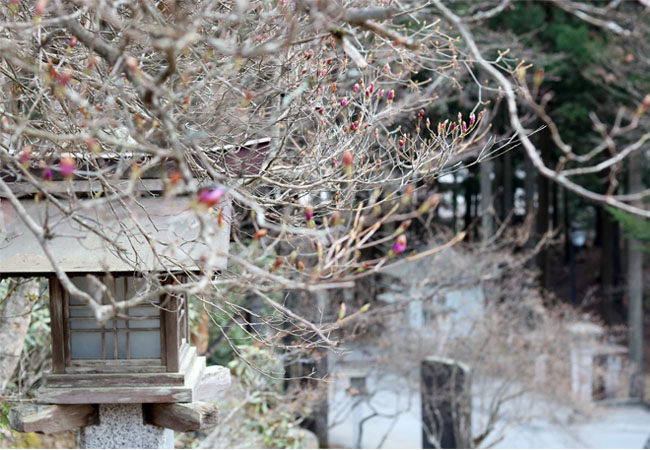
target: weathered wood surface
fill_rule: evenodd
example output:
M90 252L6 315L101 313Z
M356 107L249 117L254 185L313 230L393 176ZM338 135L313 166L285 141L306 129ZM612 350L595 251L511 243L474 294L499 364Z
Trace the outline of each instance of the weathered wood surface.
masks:
M183 386L185 381L183 374L177 373L117 373L113 374L53 374L46 376L46 387L75 387L120 386L124 387L135 386L166 385L179 386Z
M66 194L72 190L81 197L85 194L91 197L104 189L103 183L98 180L55 180L48 183L47 190L50 193L62 193ZM137 190L153 193L157 193L164 192L165 185L162 179L147 179L141 178L136 185ZM11 191L18 197L33 195L41 191L30 182L11 182ZM114 181L116 189L128 189L132 182L129 178L125 180ZM1 193L0 197L5 197Z
M181 432L197 431L216 426L218 423L219 414L216 405L204 402L194 402L192 403L183 403L153 404L145 405L145 422L151 424Z
M158 403L191 402L193 398L193 390L186 386L155 386L149 387L138 386L134 387L103 387L81 388L43 388L37 393L37 398L44 403L61 404L119 403Z
M230 387L231 381L230 369L222 366L208 366L203 372L200 380L196 388L194 397L196 401L210 400L215 398Z
M52 371L55 373L65 373L65 364L66 358L65 353L66 345L65 340L63 304L64 298L64 292L60 283L51 278L49 285L50 303L49 301L50 315L51 341L52 349Z
M180 305L177 298L172 296L167 296L163 299L162 306L163 308L161 312L162 325L165 353L165 362L168 372L176 372L180 370L179 349L180 342L178 317Z
M180 372L176 373L162 374L172 378L175 384L136 384L136 378L157 375L155 374L129 374L130 366L125 366L121 377L133 376L134 383L117 386L104 383L114 375L97 375L94 379L99 382L93 386L91 382L81 381L73 387L54 387L50 383L38 391L37 397L42 403L63 404L131 403L189 403L195 400L195 392L205 370L205 357L196 357L195 351L190 350L186 354ZM62 382L67 379L69 375L49 375L55 380ZM183 379L183 385L178 385L179 379ZM78 380L82 380L85 376L79 375ZM85 375L89 381L93 376ZM127 377L122 379L128 382Z
M157 373L166 372L166 368L162 363L161 359L155 358L153 359L132 359L128 360L124 359L114 360L71 360L69 364L65 369L65 373L70 374L75 374L94 373L98 374L111 373Z
M21 432L34 432L47 434L57 432L71 430L98 423L98 415L97 408L91 404L81 405L50 405L26 404L11 408L9 415L10 425L12 429Z
M91 226L102 224L101 229L110 241L84 227L45 201L37 202L31 199L21 200L23 206L31 218L39 225L47 224L53 237L47 243L59 266L68 273L111 272L131 272L139 270L198 270L197 261L210 261L210 270L221 270L226 268L230 236L231 204L227 198L218 205L223 209L224 227L214 229L214 237L209 244L202 239L198 220L192 206L193 198L187 197L166 198L143 197L130 199L123 205L120 200L108 204L102 203L88 209L76 208L75 218ZM0 241L4 243L0 248L0 273L9 276L37 276L53 274L53 268L39 243L28 230L9 201L0 198Z

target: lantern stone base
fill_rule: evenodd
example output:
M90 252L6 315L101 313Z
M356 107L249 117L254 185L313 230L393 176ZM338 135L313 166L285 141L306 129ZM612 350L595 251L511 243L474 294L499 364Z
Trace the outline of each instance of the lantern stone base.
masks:
M174 435L172 430L145 423L142 404L100 404L99 409L99 424L82 428L79 435L79 447L89 449L105 448L110 449L130 448L139 449L174 449Z

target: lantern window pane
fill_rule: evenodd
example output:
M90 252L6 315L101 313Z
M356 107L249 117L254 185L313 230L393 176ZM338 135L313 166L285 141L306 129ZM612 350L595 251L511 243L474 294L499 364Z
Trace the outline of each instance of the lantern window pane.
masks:
M101 330L101 329L96 320L92 319L86 319L70 318L70 329L73 330Z
M106 332L104 335L104 345L105 353L99 359L115 359L115 337L114 333L110 332Z
M123 331L120 331L117 333L118 337L118 359L127 359L127 332Z
M148 319L144 320L129 320L129 326L131 329L136 328L160 328L160 320L158 319Z
M70 303L70 317L87 317L91 318L95 316L94 315L93 311L89 308L85 306L74 306L74 305L71 298Z
M108 360L123 359L161 359L161 309L153 304L146 304L127 309L118 317L109 320L101 326L95 321L93 311L71 295L68 306L68 319L71 342L71 360L86 359ZM147 292L146 280L134 277L105 277L101 279L117 301ZM70 277L76 287L87 292L94 287L85 276ZM104 304L108 304L109 300L105 296L102 300Z
M134 358L160 358L161 354L160 341L160 332L155 330L150 331L130 331L131 357Z
M80 300L75 297L70 296L70 305L79 306L84 306L85 304Z
M160 315L160 309L154 306L150 305L141 305L133 308L129 308L129 316L156 316L156 317Z
M71 359L101 359L102 355L101 344L102 334L93 332L75 332L71 334Z

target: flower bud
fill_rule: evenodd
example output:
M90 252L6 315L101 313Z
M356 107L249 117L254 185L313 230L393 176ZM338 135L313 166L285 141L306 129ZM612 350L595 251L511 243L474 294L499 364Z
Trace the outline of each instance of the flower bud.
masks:
M276 258L271 269L271 272L275 272L281 267L282 263L282 258L280 257L276 257Z
M314 215L313 207L309 205L307 205L304 210L305 217L306 221L310 221L313 219Z
M131 170L130 175L132 179L137 179L141 177L142 173L141 167L139 163L135 160L131 165Z
M38 0L35 5L34 8L34 14L37 16L42 16L46 9L48 4L48 0Z
M51 181L52 179L52 171L50 167L46 166L44 162L42 161L41 160L42 172L43 178L47 181Z
M72 70L68 67L66 67L58 77L57 82L58 85L63 87L67 85L68 83L72 78Z
M256 231L253 237L253 239L260 239L264 237L268 234L268 230L264 228L263 228Z
M406 250L407 246L407 240L405 235L401 234L397 238L392 248L392 251L396 254L400 254L404 252Z
M179 171L174 171L170 176L170 183L173 187L174 186L183 180L183 176L181 172Z
M516 69L516 75L519 81L523 83L524 81L525 83L526 75L526 68L524 67L520 67Z
M75 159L71 156L64 156L60 162L59 169L64 176L68 178L73 176L74 172L76 168L76 163Z
M438 204L440 202L441 196L438 194L432 194L427 200L419 209L418 211L421 215L426 213L431 209L435 208Z
M343 319L345 317L346 313L346 306L344 302L342 302L339 309L338 319L339 321Z
M101 148L97 141L93 138L89 138L85 140L85 142L89 150L94 153L98 153L101 149Z
M345 150L342 158L344 167L351 167L353 163L353 157L352 153L348 150Z
M335 211L332 215L331 220L331 224L332 226L336 226L340 223L341 219L340 214L338 211Z
M639 116L647 112L650 107L650 94L649 94L644 97L642 104L639 107L637 113Z
M138 61L133 57L129 55L125 58L125 62L130 71L135 72L137 72L139 67Z
M24 167L28 167L31 157L31 155L33 151L33 147L30 145L26 145L23 149L19 156L19 160Z
M223 190L219 188L213 189L203 189L199 192L198 199L198 203L211 207L218 203L224 194Z

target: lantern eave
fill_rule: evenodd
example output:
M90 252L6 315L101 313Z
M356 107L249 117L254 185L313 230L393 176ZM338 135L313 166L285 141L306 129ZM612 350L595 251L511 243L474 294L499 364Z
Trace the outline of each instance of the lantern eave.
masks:
M204 239L193 201L190 197L150 197L120 199L99 203L94 208L92 201L76 211L74 219L64 212L69 203L63 199L64 211L34 198L21 199L22 206L33 220L44 228L46 224L51 235L47 243L60 269L68 273L128 273L141 272L194 273L207 270L220 271L226 269L229 245L232 210L229 199L223 199L217 207L221 216L220 220L215 220L209 243ZM5 199L0 199L0 276L46 276L55 274L55 270L37 238L26 227L11 203Z

